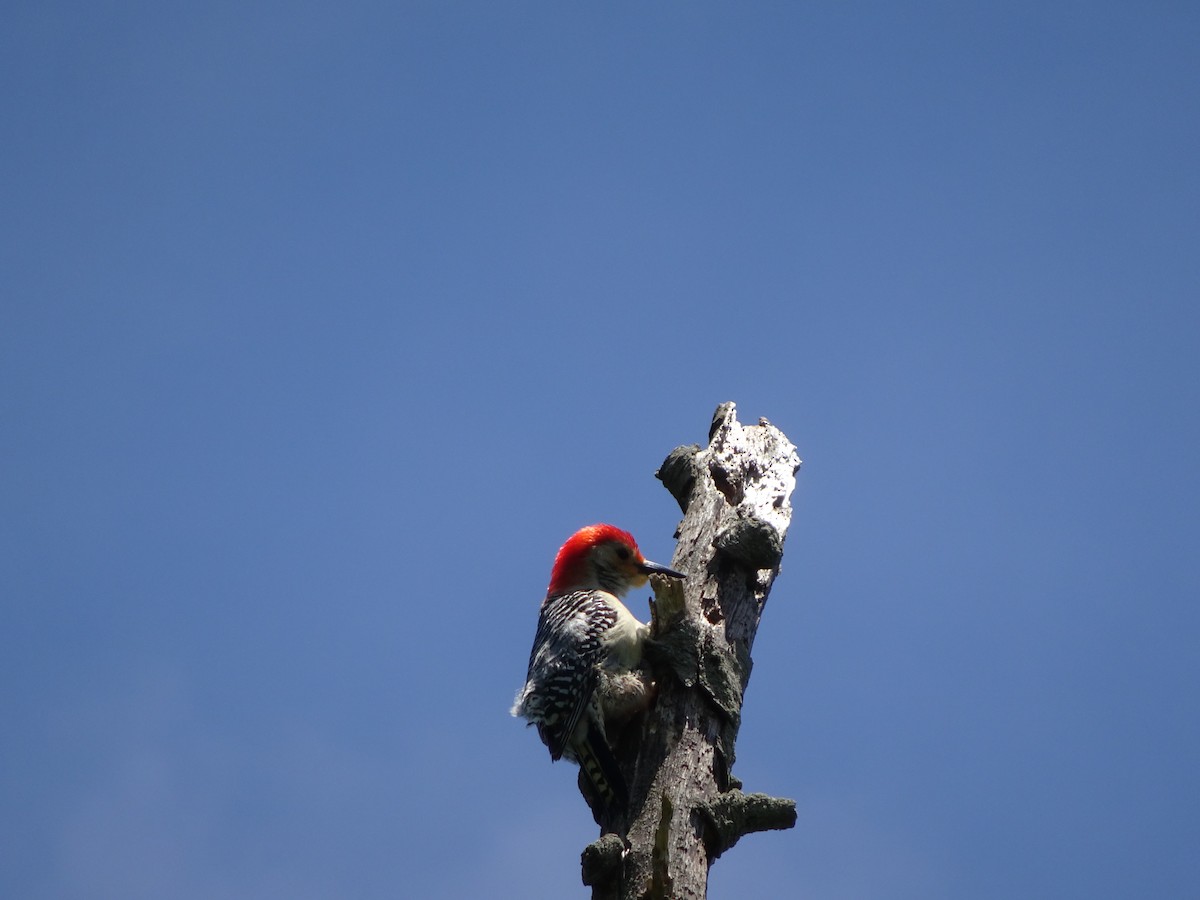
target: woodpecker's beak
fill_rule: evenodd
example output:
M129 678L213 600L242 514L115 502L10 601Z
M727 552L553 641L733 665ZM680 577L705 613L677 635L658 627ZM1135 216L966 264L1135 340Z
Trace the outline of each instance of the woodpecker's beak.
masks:
M677 578L685 578L685 575L667 567L644 559L638 566L639 570L647 575L656 574L669 576Z

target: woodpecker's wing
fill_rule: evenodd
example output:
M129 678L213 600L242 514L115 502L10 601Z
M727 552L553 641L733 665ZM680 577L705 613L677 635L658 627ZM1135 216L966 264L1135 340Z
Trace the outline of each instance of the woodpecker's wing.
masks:
M604 591L586 590L551 596L543 603L531 654L525 691L526 717L537 722L539 734L555 761L562 756L595 691L599 677L598 667L605 655L600 638L617 620L617 612Z

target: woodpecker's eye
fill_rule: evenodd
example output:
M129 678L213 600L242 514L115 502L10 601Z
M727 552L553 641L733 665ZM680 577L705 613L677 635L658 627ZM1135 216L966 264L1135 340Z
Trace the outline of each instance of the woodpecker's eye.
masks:
M628 547L623 545L618 547L617 552L618 557L622 560L629 560L631 556L631 552Z

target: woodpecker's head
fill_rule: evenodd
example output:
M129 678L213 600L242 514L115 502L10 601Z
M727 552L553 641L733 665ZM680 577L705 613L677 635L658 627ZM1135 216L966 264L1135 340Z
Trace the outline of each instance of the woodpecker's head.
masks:
M609 524L597 524L580 529L560 548L554 564L548 594L552 595L580 589L601 589L620 597L624 596L629 590L644 585L649 575L654 573L683 578L682 574L644 558L632 536L627 532Z

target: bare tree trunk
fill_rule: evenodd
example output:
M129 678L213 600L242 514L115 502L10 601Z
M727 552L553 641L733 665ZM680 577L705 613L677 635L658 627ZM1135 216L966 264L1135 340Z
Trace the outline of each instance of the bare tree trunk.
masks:
M743 792L731 773L743 695L751 670L750 653L766 599L780 566L784 540L791 516L790 497L800 463L795 447L768 421L745 427L736 420L734 403L725 403L715 413L707 448L681 447L671 453L657 474L684 510L672 566L688 575L682 589L674 579L654 579L653 640L646 653L658 688L657 702L647 715L616 738L615 753L630 785L630 808L623 813L597 812L602 837L583 851L583 881L593 887L593 900L689 900L706 896L708 870L714 860L747 832L793 827L796 817L794 801Z

